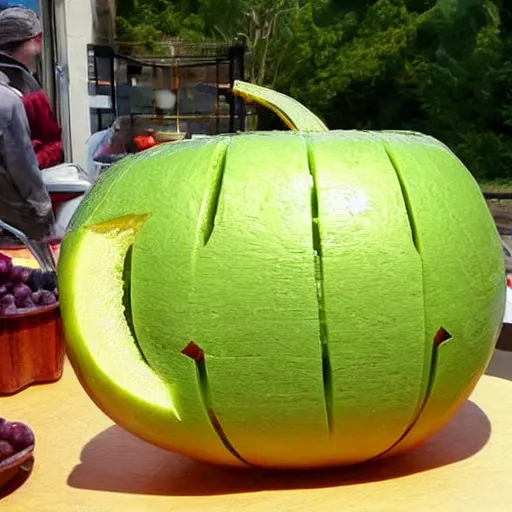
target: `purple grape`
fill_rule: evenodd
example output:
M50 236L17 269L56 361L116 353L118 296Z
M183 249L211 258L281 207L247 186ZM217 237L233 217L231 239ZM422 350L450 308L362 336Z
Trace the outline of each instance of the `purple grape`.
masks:
M39 290L32 292L32 300L36 305L40 304L43 290Z
M32 309L36 307L36 305L33 301L31 297L27 298L18 304L17 307L19 309Z
M0 440L0 462L1 462L11 457L15 454L15 450L9 442L2 440Z
M15 305L11 305L13 306L0 306L0 316L5 315L13 315L19 312Z
M0 440L7 441L17 452L24 449L35 443L33 432L27 425L19 422L11 422L5 421L0 427Z
M41 292L40 305L45 306L53 305L58 301L52 292L46 290L42 290Z
M6 419L4 418L0 418L0 428L6 421Z
M32 290L28 286L23 283L19 283L13 286L13 293L15 298L15 302L17 307L27 307L22 305L29 299L32 301Z
M8 292L7 286L5 285L0 285L0 296L2 296Z
M14 283L25 283L27 280L30 274L31 270L23 267L12 267L10 273L10 280Z
M50 291L57 287L57 279L56 272L52 271L45 271L38 269L32 269L25 283L33 290L31 291L36 291L40 289L44 289Z
M14 295L10 294L4 294L0 300L0 305L6 307L15 305L15 299Z
M7 279L9 276L12 266L12 261L8 258L1 254L0 255L0 278Z

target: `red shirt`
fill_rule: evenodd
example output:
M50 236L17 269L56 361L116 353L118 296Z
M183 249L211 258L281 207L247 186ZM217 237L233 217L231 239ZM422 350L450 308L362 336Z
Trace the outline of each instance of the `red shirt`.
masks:
M36 154L40 169L44 169L62 163L64 158L63 154L61 134L61 129L53 112L48 98L41 88L39 91L27 93L23 95L23 100L30 128L33 147Z

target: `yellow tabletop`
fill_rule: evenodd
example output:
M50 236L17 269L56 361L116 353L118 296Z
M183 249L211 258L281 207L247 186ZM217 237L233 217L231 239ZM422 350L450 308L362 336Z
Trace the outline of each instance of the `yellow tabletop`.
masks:
M512 509L512 486L510 482L512 467L512 381L490 376L483 377L473 395L448 427L418 450L406 456L357 468L310 473L278 474L225 470L204 465L150 446L118 428L95 407L79 385L71 369L67 367L59 383L30 388L18 395L0 399L0 415L12 420L24 421L34 429L37 439L34 472L21 487L0 501L0 510L10 512L149 512L266 511L270 512L365 511L447 511L504 512Z

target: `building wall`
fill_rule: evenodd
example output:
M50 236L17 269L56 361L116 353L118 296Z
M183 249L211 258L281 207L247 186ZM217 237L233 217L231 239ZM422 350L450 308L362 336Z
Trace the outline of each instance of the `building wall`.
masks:
M66 0L65 7L65 19L68 73L70 126L71 135L72 157L73 161L80 165L85 165L86 157L86 141L90 135L90 116L89 103L88 78L87 45L93 42L93 20L91 0Z

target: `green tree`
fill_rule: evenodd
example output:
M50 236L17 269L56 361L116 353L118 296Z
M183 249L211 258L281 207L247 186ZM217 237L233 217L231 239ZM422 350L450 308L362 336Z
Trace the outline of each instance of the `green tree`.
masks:
M236 39L244 39L248 53L248 80L261 85L271 85L275 80L282 60L279 56L279 51L291 39L290 22L292 16L307 4L302 0L200 0L199 13L205 23L206 35L215 39L219 38L225 41L232 41Z
M167 0L117 0L117 41L126 42L140 45L140 53L167 54L170 50L161 44L163 39L176 38L182 38L188 41L196 41L202 39L205 29L203 19L196 13L189 11L193 4L189 2L174 2Z
M512 12L507 0L118 0L118 38L144 42L145 49L161 47L156 43L166 37L180 37L190 41L204 39L231 41L242 37L247 43L247 80L275 87L297 98L326 120L331 128L396 129L420 130L439 138L456 152L478 178L509 177L512 167Z

